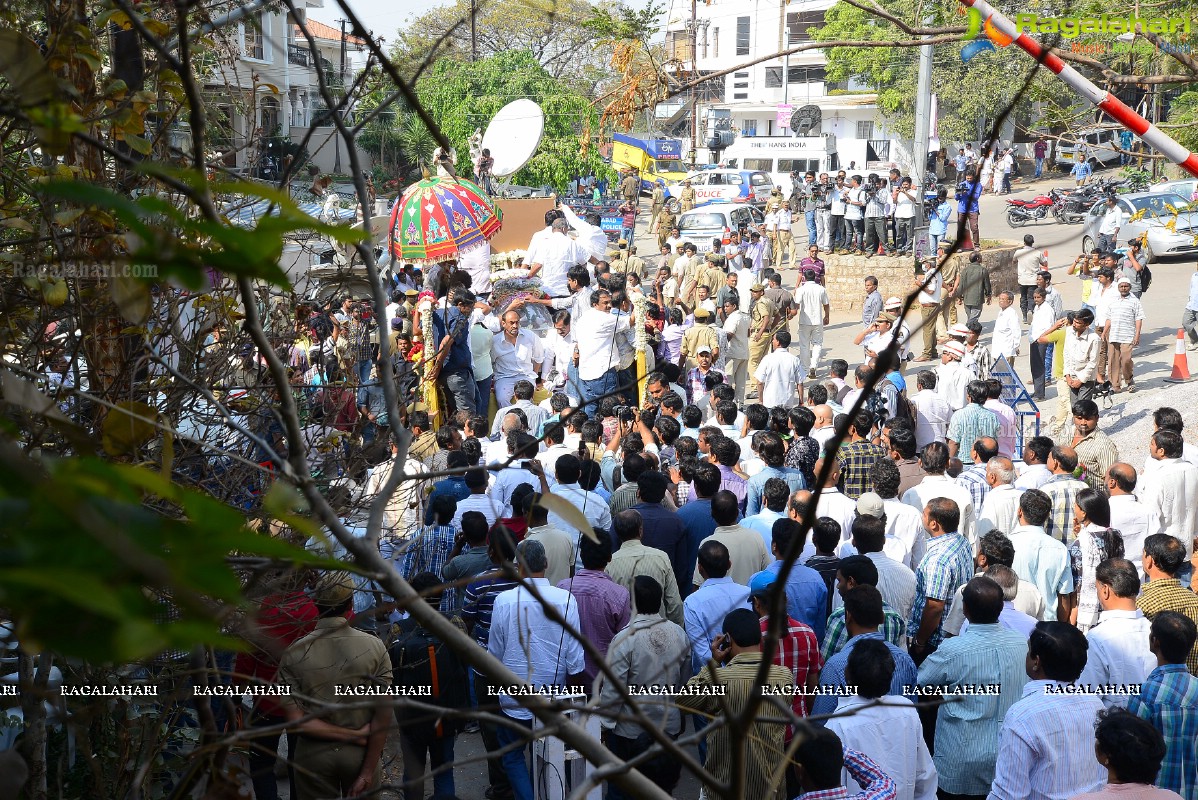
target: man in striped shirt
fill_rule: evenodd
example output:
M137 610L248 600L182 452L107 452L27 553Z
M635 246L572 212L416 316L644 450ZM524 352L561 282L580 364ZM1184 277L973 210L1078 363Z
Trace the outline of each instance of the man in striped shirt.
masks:
M1074 477L1074 471L1078 465L1078 455L1072 447L1058 446L1052 448L1046 464L1053 477L1039 488L1051 499L1052 512L1044 524L1045 533L1068 546L1075 537L1073 531L1073 516L1074 500L1078 492L1088 487L1086 483Z
M743 714L748 705L764 686L757 681L764 655L761 651L762 637L758 615L744 608L731 611L723 621L722 634L710 644L710 656L720 666L713 670L704 669L686 684L698 693L679 700L679 705L691 712L713 719L726 712L734 716ZM783 750L785 726L783 722L767 722L764 718L777 715L768 705L762 705L747 735L733 742L728 724L718 726L708 738L709 746L705 768L717 782L728 784L732 779L733 747L742 748L744 775L743 796L757 800L783 800L784 781L771 782L779 753ZM775 663L766 667L764 684L780 696L794 684L794 677L789 670ZM707 694L705 688L723 687L724 695Z
M1002 588L988 577L977 577L967 583L961 599L969 625L962 635L946 640L920 667L918 681L921 686L999 686L998 697L974 694L957 696L937 709L934 756L941 791L950 796L981 797L987 793L993 780L1002 720L1008 709L1019 699L1026 680L1025 667L1026 641L1022 635L998 624L1004 606Z
M1157 656L1158 664L1143 684L1140 695L1129 700L1128 710L1153 724L1162 734L1165 740L1166 752L1155 785L1175 791L1190 800L1198 795L1198 762L1195 751L1198 746L1198 679L1188 674L1185 661L1198 639L1198 627L1187 617L1177 612L1161 612L1152 622L1149 641L1152 653Z
M1023 697L1006 712L1001 731L994 779L988 800L1065 800L1096 789L1105 783L1106 771L1094 758L1092 741L1089 735L1103 706L1097 695L1072 693L1068 688L1079 678L1086 661L1087 642L1081 631L1065 622L1039 622L1028 640L1026 669L1030 681L1023 688Z
M1141 302L1131 292L1131 279L1122 276L1117 282L1118 294L1111 302L1106 311L1106 326L1103 333L1103 339L1106 346L1109 375L1115 393L1121 392L1121 381L1126 381L1129 392L1136 392L1133 370L1132 351L1139 343L1144 314Z

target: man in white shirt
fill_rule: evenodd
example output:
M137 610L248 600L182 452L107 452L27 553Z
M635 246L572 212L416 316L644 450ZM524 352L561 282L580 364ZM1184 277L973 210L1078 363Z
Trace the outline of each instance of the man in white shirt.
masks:
M933 441L944 441L953 410L937 390L937 373L931 370L922 370L917 376L916 382L919 389L918 393L909 398L916 411L916 447L921 450Z
M1110 511L1110 527L1120 532L1123 538L1125 555L1135 566L1137 575L1141 574L1142 565L1143 543L1147 536L1161 532L1160 520L1150 507L1139 501L1133 493L1137 486L1137 476L1133 467L1125 463L1117 462L1108 469L1106 480Z
M960 410L968 404L966 388L973 379L973 375L962 363L965 353L965 345L951 339L942 346L941 363L935 370L937 378L937 391L953 412Z
M1027 671L1030 680L1024 689L1022 698L1007 710L1000 733L994 780L988 797L992 800L1025 800L1030 797L1069 798L1095 790L1106 782L1106 769L1094 759L1090 732L1103 703L1093 695L1072 693L1061 689L1077 681L1086 661L1086 640L1079 630L1065 622L1043 622L1038 625L1029 640Z
M881 515L885 513L884 501L876 493L868 492L856 500L858 513L852 524L851 542L858 554L868 556L878 570L877 588L886 604L898 612L903 619L909 619L915 601L917 579L911 568L886 554L883 550L889 539L886 532L889 519L884 521ZM837 593L836 601L838 606L843 602Z
M534 433L539 431L548 415L544 408L531 402L536 388L530 380L519 380L512 388L509 396L515 399L511 404L501 407L497 412L490 432L492 436L500 432L505 417L513 410L517 409L524 414L527 425L527 430Z
M1159 407L1153 413L1154 432L1158 430L1170 430L1181 436L1184 432L1184 421L1181 414L1175 408L1165 407ZM1149 455L1140 471L1140 483L1144 484L1149 480L1161 463ZM1188 442L1183 442L1183 453L1180 460L1198 466L1198 447Z
M530 250L527 256L530 267L530 277L540 275L543 291L550 297L563 297L569 294L567 274L571 266L587 264L593 257L585 246L569 236L569 224L563 217L552 222L552 235L538 243L534 250Z
M1051 438L1044 436L1037 436L1025 442L1022 463L1017 465L1017 471L1019 475L1014 486L1019 490L1038 489L1051 480L1053 476L1047 465L1047 460L1054 444Z
M1051 357L1047 355L1050 345L1041 343L1039 339L1050 331L1055 326L1056 318L1053 308L1047 303L1046 291L1038 286L1033 293L1033 309L1032 318L1028 331L1030 355L1030 367L1033 380L1033 396L1036 401L1046 400L1046 373L1051 373Z
M583 673L585 663L582 645L556 618L564 619L569 630L580 630L578 603L568 591L553 586L545 576L548 560L544 546L537 540L520 544L522 585L498 594L494 601L487 649L521 680L535 686L564 686ZM504 767L513 786L528 785L530 780L522 750L517 750L519 757L503 759ZM503 714L521 723L531 724L532 713L510 695L500 695L500 709ZM497 730L501 747L520 742L525 733L521 726L498 725ZM557 614L552 619L546 612L546 607L553 607Z
M844 669L845 684L857 688L853 696L841 698L836 708L836 715L827 721L826 729L836 734L845 748L862 753L876 763L882 773L894 782L897 793L888 795L903 800L935 800L938 775L923 736L919 715L911 698L889 694L895 670L895 660L885 642L875 638L859 638L854 644ZM845 787L839 797L868 797L845 769L842 780ZM820 795L833 796L829 791Z
M1007 290L999 294L998 302L1000 310L995 321L990 349L994 358L1005 357L1011 365L1019 351L1022 335L1022 318L1014 306L1014 295Z
M949 457L947 445L941 441L929 443L921 453L921 465L927 474L923 480L904 494L902 499L904 503L922 511L930 500L938 498L946 498L955 502L960 513L959 532L972 544L976 542L975 525L975 511L969 489L958 485L946 472Z
M742 404L747 390L748 378L747 367L749 355L748 343L749 327L749 315L739 309L740 300L737 294L728 294L725 299L723 310L725 315L723 330L727 339L726 368L725 375L727 379L731 380L736 391L735 402Z
M918 294L923 332L923 351L918 361L933 361L937 358L936 339L937 320L940 310L943 279L937 266L935 258L930 258L924 261L924 274L913 279L913 289L918 290Z
M774 334L772 352L761 360L754 374L762 404L768 408L779 407L792 407L802 403L802 362L789 351L790 335L786 329L781 329Z
M494 385L498 404L503 407L513 402L513 390L517 382L524 381L534 384L544 359L542 340L529 331L521 330L520 315L517 311L509 310L501 317L502 330L494 335L491 351Z
M1151 623L1137 607L1136 601L1141 585L1138 568L1126 559L1108 559L1098 565L1095 578L1099 602L1102 608L1098 622L1086 632L1088 647L1086 664L1077 683L1084 687L1141 684L1158 664L1150 649L1149 642ZM1129 694L1101 694L1101 700L1106 708L1127 708Z
M813 377L818 367L823 348L824 328L830 321L830 300L825 288L815 280L816 276L814 270L806 270L802 280L794 295L799 317L799 356L808 369L808 377Z
M1106 209L1099 227L1096 248L1105 253L1113 252L1117 245L1117 239L1119 231L1123 226L1124 216L1114 195L1108 195L1106 202Z
M610 394L617 389L616 367L619 363L620 354L616 344L616 337L624 335L630 328L628 315L611 315L611 292L601 289L591 293L591 308L573 325L576 344L575 355L585 413L593 417L598 409L599 398Z
M900 468L893 459L878 459L870 469L870 479L875 491L865 493L857 502L860 511L862 498L875 495L881 499L882 505L881 511L886 522L885 539L882 549L886 556L912 570L918 565L925 552L927 535L922 524L922 512L901 501L898 495L902 479ZM902 618L909 618L909 607ZM894 608L893 600L887 599Z
M990 460L986 466L986 480L990 488L985 497L978 519L978 535L983 535L991 530L1006 532L1013 530L1018 524L1019 501L1023 490L1016 489L1014 485L1016 474L1012 460L999 456Z
M1070 400L1075 403L1082 394L1087 394L1093 388L1097 371L1100 351L1102 346L1100 338L1090 327L1094 320L1094 314L1088 309L1084 308L1073 314L1073 320L1065 336L1063 359L1063 379L1070 389Z
M1167 430L1159 430L1151 437L1150 450L1152 457L1160 463L1155 471L1150 485L1145 485L1142 490L1143 501L1159 520L1161 532L1177 538L1184 546L1187 553L1191 553L1195 532L1198 527L1198 468L1182 460L1183 442L1180 434Z
M609 243L607 235L599 225L598 215L588 215L589 219L585 220L579 217L574 211L563 203L561 209L566 220L577 235L577 241L587 249L591 259L591 263L596 263L601 260L606 260Z
M775 210L775 221L777 233L777 247L773 257L774 268L778 270L782 269L783 258L785 255L787 263L794 266L794 253L792 231L792 216L789 206L784 203Z

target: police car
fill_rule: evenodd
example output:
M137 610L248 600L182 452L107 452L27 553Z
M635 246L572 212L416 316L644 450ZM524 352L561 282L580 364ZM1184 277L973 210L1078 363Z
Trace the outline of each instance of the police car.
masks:
M676 214L680 209L682 193L687 180L695 192L695 207L711 203L726 202L762 205L768 200L774 187L772 179L768 173L759 171L724 169L707 169L688 174L684 181L668 185L665 190L667 206Z

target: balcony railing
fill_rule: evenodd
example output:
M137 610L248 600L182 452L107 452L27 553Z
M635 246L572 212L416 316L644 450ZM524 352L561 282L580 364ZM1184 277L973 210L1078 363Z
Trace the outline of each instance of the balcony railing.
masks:
M294 44L288 44L288 59L291 64L306 67L310 67L312 63L310 50L308 48L299 46Z

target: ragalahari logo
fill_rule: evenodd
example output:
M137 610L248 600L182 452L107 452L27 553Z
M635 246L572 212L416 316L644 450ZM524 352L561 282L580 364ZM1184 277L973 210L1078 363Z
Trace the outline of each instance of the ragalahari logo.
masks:
M967 29L963 38L968 42L962 49L960 54L963 62L967 63L974 57L982 52L995 50L995 43L1000 47L1007 47L1014 39L1001 32L992 22L990 18L984 18L980 11L973 7L969 7L963 11L967 18ZM977 38L980 33L985 33L985 38L981 39Z

